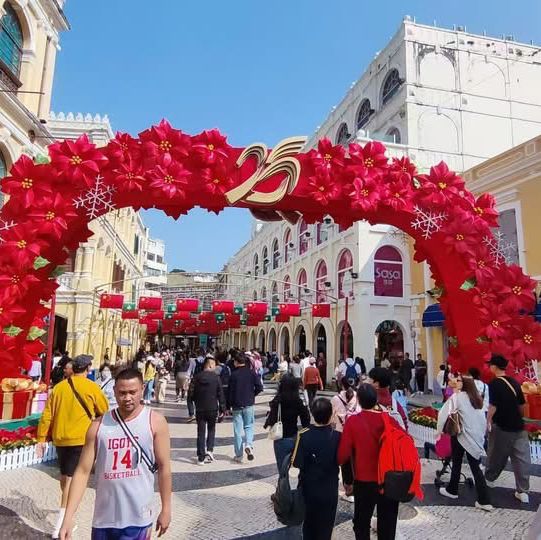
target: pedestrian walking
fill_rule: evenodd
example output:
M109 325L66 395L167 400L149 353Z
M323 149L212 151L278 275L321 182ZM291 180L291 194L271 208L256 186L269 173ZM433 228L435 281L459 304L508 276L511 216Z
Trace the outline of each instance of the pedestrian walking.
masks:
M188 356L185 352L179 351L176 355L174 367L174 373L176 388L176 397L178 402L185 399L189 384L189 378L190 360Z
M117 406L116 398L114 392L114 378L113 378L110 366L104 363L100 368L99 372L100 374L99 380L97 382L108 401L110 410L116 408Z
M316 366L319 371L322 382L324 387L326 386L326 377L327 363L325 355L323 351L319 351L316 361Z
M414 368L414 364L410 357L409 353L405 353L404 357L401 362L398 371L398 377L402 380L406 387L407 391L411 394L413 390L411 386L411 382Z
M192 398L195 404L197 427L197 463L200 465L214 461L213 455L215 438L215 429L218 416L223 414L225 410L225 399L220 378L215 372L216 365L214 358L206 358L204 365L204 370L195 375L192 386L193 390Z
M170 378L169 371L166 364L167 360L162 360L159 361L156 372L156 388L155 392L156 398L157 403L161 404L165 402L167 384Z
M305 516L303 524L303 540L331 540L334 525L338 500L338 483L339 469L337 459L337 454L341 435L330 426L333 410L330 400L323 398L318 398L313 402L312 413L315 422L310 428L302 430L298 433L296 444L292 458L292 465L299 469L299 483L302 487L302 492L305 503Z
M447 421L451 414L458 413L460 420L460 433L451 436L452 462L452 468L450 480L447 486L439 489L440 494L451 499L458 499L458 490L463 458L465 453L474 478L477 494L477 500L474 507L487 511L491 511L495 508L490 504L490 499L485 479L480 468L480 459L485 456L484 444L486 429L486 418L483 412L483 401L477 390L474 379L470 376L460 375L455 379L457 391L443 406L438 415L437 432L438 436L442 436Z
M298 426L299 420L303 428L310 426L310 414L307 407L301 398L299 392L299 380L290 374L286 374L281 380L279 384L277 393L273 399L269 403L270 408L264 425L264 429L274 426L278 422L282 422L282 438L273 441L276 463L279 471L286 457L293 451L298 430Z
M36 382L41 380L42 376L42 364L41 360L37 357L32 360L32 362L31 366L28 372L28 376L34 381Z
M349 382L350 386L357 386L358 383L362 374L362 369L360 365L353 358L349 357L343 362L339 364L339 369L340 373L339 380L346 378Z
M427 362L423 359L421 354L417 354L417 358L414 364L415 378L416 383L417 391L424 394L425 388L425 381L427 373Z
M395 540L399 503L388 498L379 491L378 478L378 470L380 446L380 440L384 430L383 412L377 406L377 395L376 390L372 385L364 383L360 385L357 393L361 412L350 417L345 424L338 452L338 464L344 464L351 460L353 464L354 478L353 490L354 496L354 508L353 527L356 540L370 540L370 532L371 520L377 506L377 534L379 540ZM391 418L390 422L397 426L396 422Z
M253 449L254 427L255 417L254 412L255 396L262 392L263 388L260 377L251 368L246 365L247 360L244 354L240 353L235 359L235 370L232 372L229 384L229 401L232 411L234 435L234 460L241 464L243 460L243 448L249 461L253 461L254 457Z
M143 398L145 404L150 404L152 399L155 381L156 372L155 363L154 357L148 356L145 364L143 377L144 383L144 394Z
M378 405L381 409L389 413L397 422L402 428L407 428L407 416L406 411L402 406L399 401L392 397L390 392L391 376L391 372L387 369L381 367L377 367L370 370L368 377L369 381L376 390Z
M102 416L109 408L108 401L98 385L87 377L89 369L92 364L92 357L87 355L78 355L72 361L73 375L57 384L47 401L38 425L37 434L38 445L36 452L39 458L43 456L46 442L50 434L57 453L60 472L61 502L56 524L52 537L58 539L60 529L65 513L71 481L80 458L84 443L86 432L94 419Z
M70 488L67 507L60 534L61 540L71 540L75 514L82 499L93 467L95 480L95 499L91 540L145 540L150 538L154 516L154 476L157 471L161 510L156 519L156 529L159 537L168 530L171 519L171 501L172 483L170 463L170 439L168 426L164 417L142 404L143 390L143 377L137 369L130 368L117 373L114 387L118 408L105 414L100 420L93 422L87 434L83 451Z
M473 377L475 385L483 401L483 412L488 415L489 401L489 389L488 384L481 380L480 372L479 369L475 367L471 367L468 371L471 377Z
M294 355L293 359L292 360L289 365L289 373L298 381L299 387L301 386L302 382L302 367L300 363L300 359L298 355Z
M332 397L331 402L333 409L333 416L331 424L337 432L342 433L345 423L350 416L358 413L361 409L358 403L358 399L356 393L355 388L351 386L348 380L344 378L341 380L342 388L341 393ZM340 467L344 492L342 499L350 503L354 503L353 492L353 470L351 460L349 460Z
M312 404L316 396L318 389L323 391L323 383L320 376L319 371L315 366L316 360L313 356L310 359L310 365L304 370L303 381L303 386L307 393L308 400L308 404L310 409L312 408Z
M525 399L520 384L513 378L506 375L507 361L503 356L493 355L488 363L491 371L496 376L489 384L489 407L487 419L488 439L488 456L485 477L490 488L501 473L510 458L514 474L516 487L515 497L523 503L529 503L529 471L531 463L530 449L528 435L524 428L524 411Z

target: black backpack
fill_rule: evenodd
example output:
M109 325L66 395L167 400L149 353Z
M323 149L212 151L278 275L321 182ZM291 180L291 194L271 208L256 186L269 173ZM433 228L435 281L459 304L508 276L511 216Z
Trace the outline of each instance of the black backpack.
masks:
M227 387L229 384L230 379L231 375L231 371L229 367L225 364L222 364L221 367L220 375L219 376L223 387Z
M291 489L289 475L289 471L291 464L291 455L287 455L280 468L280 473L275 493L271 497L275 514L279 522L287 526L297 526L303 523L305 515L305 503L300 486L295 489Z

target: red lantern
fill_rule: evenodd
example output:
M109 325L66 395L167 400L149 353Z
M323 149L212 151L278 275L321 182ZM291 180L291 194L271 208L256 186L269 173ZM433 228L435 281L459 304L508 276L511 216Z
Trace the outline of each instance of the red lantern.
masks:
M138 308L141 309L150 311L161 310L162 306L162 297L143 297L145 296L139 298Z
M246 311L248 315L261 315L265 316L267 312L268 306L266 302L250 302L246 304Z
M280 303L279 306L280 314L282 315L295 316L299 316L301 315L301 311L300 304L298 303Z
M198 310L199 306L199 300L190 298L180 298L176 300L176 305L177 311L185 311L194 312Z
M188 311L178 311L173 314L173 320L178 321L188 320L191 319L191 313Z
M275 316L275 322L282 323L286 323L290 322L290 317L289 315L285 315L281 313L280 314Z
M125 320L130 320L128 319L134 320L139 318L139 311L137 310L132 310L128 311L122 311L121 317Z
M165 313L164 315L164 311L160 310L156 311L152 311L150 312L146 315L147 319L152 320L160 320L164 319Z
M100 295L100 308L111 309L122 309L124 302L124 296L120 294L106 294L108 293Z
M233 313L235 306L234 301L224 300L217 301L212 301L212 311L215 313Z
M329 303L322 303L318 304L313 304L312 307L312 315L315 317L326 317L324 318L330 317L331 307Z

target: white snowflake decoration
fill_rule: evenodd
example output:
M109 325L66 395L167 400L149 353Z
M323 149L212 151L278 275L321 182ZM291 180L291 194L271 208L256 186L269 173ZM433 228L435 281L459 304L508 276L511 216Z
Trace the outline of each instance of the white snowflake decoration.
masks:
M93 219L106 212L114 210L115 206L113 202L113 195L116 190L115 186L105 186L103 183L103 177L98 175L95 182L94 186L77 198L74 201L75 208L82 208L86 209L86 213L89 218Z
M512 264L512 255L515 251L516 247L515 244L506 241L504 234L500 231L496 231L492 237L487 236L483 238L483 242L489 249L491 256L494 258L496 266L500 266L501 263Z
M16 225L15 221L11 220L12 221L7 221L3 219L0 218L0 232L6 231L10 229ZM0 235L0 243L5 241L4 240L0 233Z
M411 224L413 229L422 231L423 238L430 239L434 233L439 232L441 229L443 221L447 218L447 214L443 212L438 213L423 209L415 205L414 212L417 217Z

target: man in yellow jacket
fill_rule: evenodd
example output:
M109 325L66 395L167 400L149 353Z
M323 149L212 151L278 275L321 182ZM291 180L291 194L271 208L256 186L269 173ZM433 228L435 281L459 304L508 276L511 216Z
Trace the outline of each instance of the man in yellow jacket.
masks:
M57 384L49 397L39 423L37 434L38 445L37 452L40 457L43 453L46 441L49 437L56 447L60 471L61 505L56 527L51 537L57 538L64 517L71 480L78 463L85 440L86 433L91 424L92 420L103 415L108 409L108 401L98 385L86 377L92 362L92 356L86 355L78 355L72 361L74 375Z

